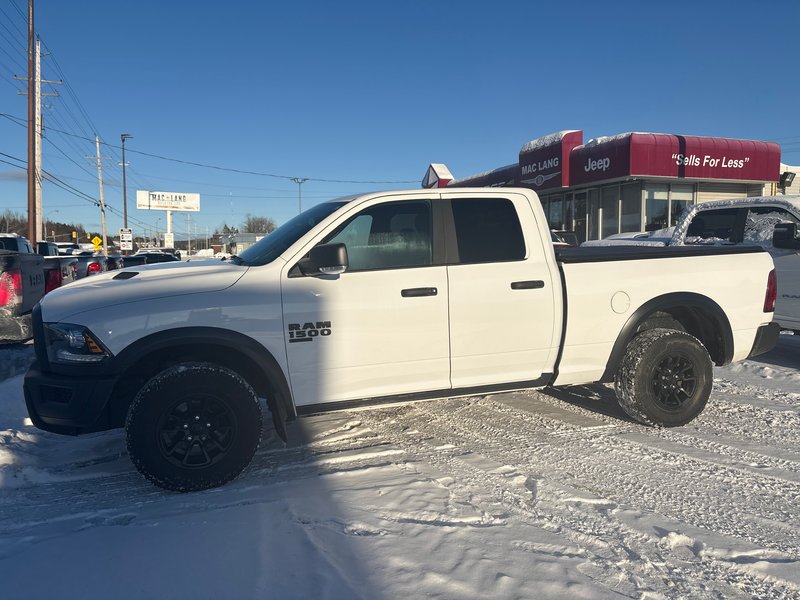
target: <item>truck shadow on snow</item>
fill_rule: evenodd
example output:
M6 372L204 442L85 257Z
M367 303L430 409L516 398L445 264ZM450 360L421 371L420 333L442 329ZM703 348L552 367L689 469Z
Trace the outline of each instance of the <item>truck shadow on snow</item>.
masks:
M800 370L800 335L790 335L782 334L779 337L776 347L770 351L753 359L756 362L771 366Z
M557 388L549 387L544 388L539 392L568 404L602 415L630 423L639 424L635 420L628 416L619 405L613 388L600 384L584 385Z

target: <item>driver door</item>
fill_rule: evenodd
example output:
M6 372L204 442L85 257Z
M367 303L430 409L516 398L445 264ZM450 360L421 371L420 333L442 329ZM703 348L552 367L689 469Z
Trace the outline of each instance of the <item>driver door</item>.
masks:
M291 386L297 407L361 399L368 399L450 388L447 268L434 262L434 248L439 242L433 234L433 206L437 196L414 196L407 198L372 200L332 229L320 243L343 243L347 247L349 267L342 275L300 275L295 261L288 263L281 277L285 334Z

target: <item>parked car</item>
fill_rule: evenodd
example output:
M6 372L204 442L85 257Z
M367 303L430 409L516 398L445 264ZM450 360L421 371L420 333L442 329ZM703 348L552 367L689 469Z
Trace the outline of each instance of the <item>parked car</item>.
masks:
M78 259L77 272L79 279L104 272L108 270L107 265L107 258L105 255L91 251L82 251L71 254Z
M107 259L107 269L108 271L120 269L124 268L125 264L125 257L118 255L110 255L106 257Z
M723 365L765 352L775 346L779 331L772 318L775 295L773 260L760 247L602 248L553 248L540 201L533 190L508 188L445 188L375 193L317 204L228 261L175 262L105 274L46 296L33 313L37 362L27 371L24 387L29 416L36 427L66 435L126 427L128 453L137 469L152 483L172 490L189 491L218 486L236 477L252 459L261 437L262 410L258 398L266 398L278 436L287 437L286 421L302 415L355 406L541 387L614 381L620 407L634 419L654 426L683 426L702 412L711 394L714 364Z
M57 250L46 242L37 244L38 254L27 238L16 234L6 233L0 235L0 342L14 342L23 341L31 337L31 312L34 305L49 291L75 280L75 267L78 261L74 258L57 256ZM56 255L45 255L54 251Z
M124 267L137 266L148 264L153 264L165 262L174 262L180 260L172 254L161 252L136 252L138 253L124 257Z
M4 249L0 245L0 342L17 342L26 340L32 336L31 321L31 312L34 305L40 300L44 293L45 282L43 268L44 259L32 253L21 253Z
M58 249L59 254L65 255L68 254L72 254L74 250L80 252L81 248L79 244L72 242L55 242Z
M77 257L60 254L56 243L47 241L38 241L36 245L36 253L45 257L45 293L74 281L78 278L78 261Z

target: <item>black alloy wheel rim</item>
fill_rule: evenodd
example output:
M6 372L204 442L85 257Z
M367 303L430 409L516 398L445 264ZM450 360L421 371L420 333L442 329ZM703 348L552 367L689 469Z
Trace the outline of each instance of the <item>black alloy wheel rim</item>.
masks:
M664 410L678 410L688 401L692 398L697 386L697 379L693 361L683 355L670 355L661 360L655 368L652 383L652 389L656 401Z
M177 402L160 417L157 430L158 448L162 456L171 464L183 469L201 469L216 464L225 457L233 444L237 432L235 416L229 406L212 395L198 393L194 393Z

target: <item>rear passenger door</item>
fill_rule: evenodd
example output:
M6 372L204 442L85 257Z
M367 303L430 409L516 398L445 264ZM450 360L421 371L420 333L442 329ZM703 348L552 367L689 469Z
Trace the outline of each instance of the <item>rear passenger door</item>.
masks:
M527 197L521 194L488 192L484 195L451 192L442 194L448 200L449 212L446 219L451 368L451 381L453 388L512 383L531 383L553 368L560 324L555 324L555 305L561 296L557 274L550 271L554 263L550 239L542 240L543 230L536 221Z

